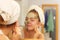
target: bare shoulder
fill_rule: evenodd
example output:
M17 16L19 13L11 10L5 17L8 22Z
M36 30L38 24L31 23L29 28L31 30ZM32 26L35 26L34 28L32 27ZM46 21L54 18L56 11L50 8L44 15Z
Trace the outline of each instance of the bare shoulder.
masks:
M35 40L36 38L40 40L44 40L44 34L42 32L38 32L37 33L36 32L34 36Z
M40 40L44 40L44 34L40 32L39 34L39 38Z

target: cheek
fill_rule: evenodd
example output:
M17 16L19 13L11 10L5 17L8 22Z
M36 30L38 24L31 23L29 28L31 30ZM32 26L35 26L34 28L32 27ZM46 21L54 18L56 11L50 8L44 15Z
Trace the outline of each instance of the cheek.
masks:
M37 25L37 22L35 21L30 23L33 25Z
M29 29L27 30L31 30L35 29L36 25L37 27L37 22L31 22L31 26L27 28Z
M38 22L36 21L34 22L32 22L32 26L33 28L38 27Z
M36 24L36 22L31 22L29 23L32 25L26 26L28 30L33 30Z

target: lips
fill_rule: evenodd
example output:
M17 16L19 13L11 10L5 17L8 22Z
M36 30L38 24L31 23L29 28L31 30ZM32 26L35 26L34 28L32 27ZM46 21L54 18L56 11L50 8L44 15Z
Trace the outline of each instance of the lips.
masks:
M28 23L27 26L31 26L31 23Z

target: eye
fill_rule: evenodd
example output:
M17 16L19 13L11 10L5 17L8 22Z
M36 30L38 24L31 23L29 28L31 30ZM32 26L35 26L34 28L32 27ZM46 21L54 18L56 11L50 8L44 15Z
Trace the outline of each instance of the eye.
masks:
M33 19L31 19L31 21L36 21Z

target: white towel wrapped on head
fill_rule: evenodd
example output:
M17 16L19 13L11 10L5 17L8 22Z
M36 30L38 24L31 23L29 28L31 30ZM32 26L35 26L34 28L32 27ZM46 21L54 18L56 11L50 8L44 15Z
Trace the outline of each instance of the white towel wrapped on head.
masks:
M8 21L4 24L6 25L11 24L17 21L20 13L20 7L18 3L16 1L12 0L0 0L0 11L3 11L6 13L2 13L0 12L0 14L5 22L6 21Z

